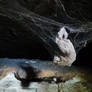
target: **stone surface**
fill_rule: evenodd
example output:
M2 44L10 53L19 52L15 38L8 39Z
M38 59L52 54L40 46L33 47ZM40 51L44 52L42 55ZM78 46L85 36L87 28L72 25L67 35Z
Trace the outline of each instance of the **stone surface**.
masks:
M48 62L48 60L49 59L53 60L52 59L54 55L60 55L60 50L57 45L55 41L56 36L61 27L65 27L70 31L69 36L69 38L73 44L78 54L79 50L86 46L86 45L92 41L92 16L91 12L92 6L91 0L68 0L70 1L64 0L39 0L27 0L0 0L0 57L21 58L43 59L47 60L47 61L41 62L30 62L30 60L21 59L15 60L17 59L0 59L0 91L3 92L10 92L14 91L25 92L32 90L32 92L41 92L45 91L52 92L52 90L56 92L69 92L67 91L74 92L92 92L92 74L91 68L89 68L90 72L88 74L87 68L70 67L63 67L53 64L52 65L52 61ZM46 79L44 77L47 79L51 78L50 82L53 79L55 82L57 77L61 78L61 81L63 81L60 85L56 84L46 83L30 83L29 80L30 82L35 75L38 78ZM20 86L24 86L21 84L26 82L22 80L25 79L29 82L29 87L24 89ZM82 61L84 65L84 61L91 65L91 59L90 61L88 57L87 60ZM87 53L82 53L86 58L87 56L88 50ZM89 48L92 53L91 48L92 46ZM15 79L14 73L17 77ZM36 67L36 72L35 70ZM45 81L47 80L42 80Z
M19 59L11 59L3 58L1 59L0 60L0 92L32 92L64 92L92 92L92 69L89 67L72 67L63 67L56 65L51 64L50 62L46 63L41 61L36 62L37 60ZM35 79L33 80L34 77L32 73L36 73L38 75L35 77L39 78L39 77L44 80L42 80L40 81ZM34 66L37 70L40 70L40 72L32 72L34 70ZM15 76L15 73L17 73L17 71L19 75L17 79ZM62 81L58 80L58 82L56 81L58 76L60 77L58 78L64 81ZM32 69L31 71L29 66L33 67L33 70ZM25 77L25 72L27 75L27 77ZM46 77L49 80L44 79ZM40 65L42 64L43 66ZM56 73L57 70L57 75ZM24 79L25 81L22 80Z
M91 42L92 38L92 25L90 17L91 15L91 7L90 2L89 0L81 1L83 0L74 2L73 0L70 1L60 0L51 1L49 0L49 2L46 0L40 0L40 2L37 1L39 0L27 0L29 1L21 0L4 0L6 1L0 0L0 57L9 57L13 58L16 57L25 58L23 57L30 58L52 59L54 54L59 55L60 55L60 50L55 42L55 38L57 34L61 27L65 26L70 32L69 34L69 38L72 42L77 52L82 48L86 46L87 43ZM81 12L82 10L81 16L79 13L79 16L76 12ZM84 13L88 11L90 13ZM86 8L85 10L84 12L84 8ZM83 15L83 19L81 18ZM69 6L72 5L73 7ZM74 10L76 11L75 13ZM40 55L39 53L40 51Z
M53 83L42 82L40 83L34 82L30 83L29 87L25 88L22 88L21 83L21 82L15 78L13 73L8 73L8 75L4 78L0 80L0 92L53 92L51 91L56 92L92 92L92 79L83 80L85 79L83 79L84 77L77 76L70 80L66 81L67 82L57 84ZM91 81L88 81L89 80Z

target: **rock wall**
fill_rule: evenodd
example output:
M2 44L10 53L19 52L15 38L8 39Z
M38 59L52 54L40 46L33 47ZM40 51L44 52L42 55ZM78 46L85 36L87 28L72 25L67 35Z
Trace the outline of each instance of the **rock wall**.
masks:
M18 57L23 58L21 57L30 58L39 58L51 60L53 58L53 54L58 54L60 50L58 48L57 44L55 43L55 39L58 31L59 31L61 27L65 26L70 31L69 35L69 39L72 41L77 53L83 46L84 48L85 44L90 42L91 41L92 33L92 25L90 17L91 17L91 4L89 0L81 1L76 1L76 2L72 0L68 1L64 0L52 0L54 1L46 0L40 0L38 3L38 0L26 0L28 1L22 0L4 0L6 1L0 0L0 45L0 57L12 57L10 58ZM41 54L38 53L41 52ZM47 55L47 59L46 57Z

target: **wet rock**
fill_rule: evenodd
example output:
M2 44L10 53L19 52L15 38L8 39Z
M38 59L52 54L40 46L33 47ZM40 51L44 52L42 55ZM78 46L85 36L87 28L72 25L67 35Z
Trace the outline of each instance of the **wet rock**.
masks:
M44 92L42 91L47 92L53 92L51 91L55 92L59 92L57 91L63 92L61 91L66 92L79 92L77 91L82 92L90 92L92 91L92 87L91 89L92 85L92 80L91 78L86 80L82 80L84 79L84 77L78 76L74 77L74 78L63 83L56 84L54 83L45 83L47 82L37 83L35 82L34 84L34 82L29 85L29 86L25 88L21 87L21 82L16 79L15 78L13 73L9 73L6 77L1 80L0 81L0 91L3 92L13 92L11 91L16 92L28 92L32 91L33 92ZM91 81L87 81L89 80L91 79Z

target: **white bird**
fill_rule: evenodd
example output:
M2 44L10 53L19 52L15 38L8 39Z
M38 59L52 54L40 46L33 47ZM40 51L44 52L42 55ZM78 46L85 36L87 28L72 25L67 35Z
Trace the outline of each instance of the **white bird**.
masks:
M76 52L72 43L68 38L68 34L64 26L63 29L62 27L58 33L57 32L56 41L55 39L57 46L58 44L59 49L60 47L61 52L65 54L65 56L62 55L58 56L54 56L54 63L64 66L71 66L71 65L76 59Z

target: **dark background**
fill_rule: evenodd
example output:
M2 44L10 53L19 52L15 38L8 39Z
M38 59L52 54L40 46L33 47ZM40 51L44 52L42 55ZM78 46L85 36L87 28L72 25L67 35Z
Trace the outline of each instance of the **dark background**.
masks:
M0 7L4 7L6 10L6 8L16 10L25 12L25 9L29 11L27 12L31 11L35 13L44 17L49 18L64 24L73 25L76 27L77 26L76 23L80 22L78 23L84 24L88 22L92 22L92 5L91 0L60 0L62 4L60 4L59 0L0 0ZM2 58L6 57L11 58L22 58L37 59L48 60L52 60L53 57L49 54L48 50L44 47L43 43L39 40L40 39L34 36L36 35L30 35L33 33L25 31L26 30L16 22L4 18L0 15L0 57ZM85 46L87 47L82 48L79 52L77 56L77 59L74 64L76 65L91 66L92 66L92 53L91 55L92 49L92 42L89 43ZM77 52L77 49L76 50Z

